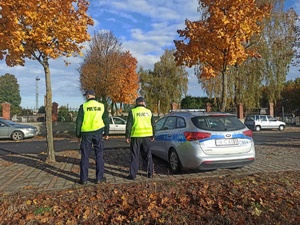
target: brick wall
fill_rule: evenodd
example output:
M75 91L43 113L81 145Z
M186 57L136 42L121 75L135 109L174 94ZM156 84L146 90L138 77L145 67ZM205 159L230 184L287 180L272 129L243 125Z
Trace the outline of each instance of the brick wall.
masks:
M11 104L6 102L4 103L2 103L2 115L3 119L10 120L10 112Z

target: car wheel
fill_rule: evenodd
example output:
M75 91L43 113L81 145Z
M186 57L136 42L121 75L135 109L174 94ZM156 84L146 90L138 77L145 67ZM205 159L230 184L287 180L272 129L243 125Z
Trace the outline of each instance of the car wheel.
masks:
M169 155L169 164L172 172L174 173L178 173L181 169L180 161L177 153L175 150L176 149L171 149Z
M12 139L15 140L22 140L24 138L24 134L20 131L14 131L11 136Z
M255 131L260 131L261 129L261 127L260 126L256 126L255 129Z
M284 126L282 125L279 126L279 131L283 131L284 130Z

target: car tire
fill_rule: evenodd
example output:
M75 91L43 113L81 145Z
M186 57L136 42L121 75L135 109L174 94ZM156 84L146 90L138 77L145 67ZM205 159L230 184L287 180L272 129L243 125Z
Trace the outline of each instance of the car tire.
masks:
M282 125L280 125L278 129L279 131L283 131L284 130L284 126Z
M12 139L18 141L16 140L20 140L24 139L24 134L20 131L14 131L11 136Z
M255 129L255 131L259 132L261 129L261 127L260 126L256 126Z
M171 149L169 153L169 162L170 168L173 173L178 173L181 169L181 164L177 153L175 149Z

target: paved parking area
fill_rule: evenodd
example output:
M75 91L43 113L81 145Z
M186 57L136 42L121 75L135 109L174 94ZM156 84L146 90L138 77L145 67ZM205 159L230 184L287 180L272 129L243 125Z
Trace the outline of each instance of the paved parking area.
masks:
M56 163L50 164L46 164L44 161L46 154L25 154L21 155L15 154L5 155L0 157L0 194L9 194L18 192L63 189L78 187L79 173L79 168L80 154L78 150L68 150L56 153ZM154 168L155 172L153 180L177 179L198 177L221 176L241 174L249 174L262 172L281 171L300 171L300 139L292 141L271 143L256 146L256 160L253 164L237 169L223 169L206 172L194 171L185 171L175 175L171 173L166 162L154 157ZM124 179L128 174L130 159L130 151L126 148L120 148L116 149L104 150L105 170L105 175L108 183L142 182L149 180L141 170L135 182ZM91 156L88 185L94 185L95 173L94 161Z

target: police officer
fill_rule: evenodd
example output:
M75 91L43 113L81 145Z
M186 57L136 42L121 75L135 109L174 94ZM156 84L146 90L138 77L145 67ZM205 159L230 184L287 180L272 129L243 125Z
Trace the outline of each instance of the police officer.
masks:
M104 176L104 167L103 152L104 146L102 138L103 134L106 139L109 133L109 119L107 111L106 111L103 103L98 102L95 98L95 92L92 90L87 90L84 95L87 100L85 103L80 106L77 117L76 122L76 134L77 138L81 139L80 148L81 152L80 171L80 184L87 184L88 175L89 159L90 154L93 148L95 152L96 162L96 179L95 183L105 182L107 180Z
M150 146L150 141L154 140L155 123L153 115L151 111L145 107L145 101L143 97L138 97L136 100L136 106L129 112L126 125L126 142L130 143L131 155L131 161L129 174L126 179L135 180L139 167L139 156L141 152L143 170L147 171L147 177L150 178L153 176L153 164L151 151Z

